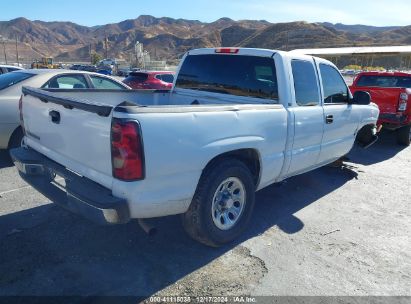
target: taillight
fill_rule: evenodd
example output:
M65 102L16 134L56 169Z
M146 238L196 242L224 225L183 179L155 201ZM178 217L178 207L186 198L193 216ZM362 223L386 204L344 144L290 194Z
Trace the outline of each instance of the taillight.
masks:
M238 48L217 48L216 50L215 48L215 53L219 53L232 54L236 54L240 51L239 50Z
M144 158L142 141L139 126L135 121L127 121L119 119L113 119L111 130L111 152L112 158L113 176L121 180L128 181L139 180L144 179Z
M18 104L19 112L20 124L22 128L23 132L24 135L25 133L24 123L23 114L23 96L22 94L19 100L19 106Z
M408 98L408 94L404 92L400 94L399 100L398 111L405 111L407 108Z

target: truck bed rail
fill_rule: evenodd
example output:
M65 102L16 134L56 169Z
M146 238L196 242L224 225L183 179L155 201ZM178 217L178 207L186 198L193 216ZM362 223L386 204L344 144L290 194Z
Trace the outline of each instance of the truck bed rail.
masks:
M74 108L89 112L98 114L99 116L108 117L114 107L101 104L90 104L89 102L68 97L61 98L63 97L54 96L53 93L44 91L44 90L31 87L23 87L21 92L25 95L30 95L39 98L41 101L46 103L49 102L56 104L61 105L68 109L72 109Z

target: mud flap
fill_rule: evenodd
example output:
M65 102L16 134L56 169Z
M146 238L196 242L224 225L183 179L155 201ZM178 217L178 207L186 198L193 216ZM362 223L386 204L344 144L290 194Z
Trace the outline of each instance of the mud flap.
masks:
M370 147L372 145L377 141L379 137L377 135L373 135L369 143L367 144L362 143L364 144L361 147L364 149L366 149Z
M378 128L374 125L367 125L362 128L358 133L356 139L357 144L361 147L365 149L369 148L372 145L378 140L377 129Z

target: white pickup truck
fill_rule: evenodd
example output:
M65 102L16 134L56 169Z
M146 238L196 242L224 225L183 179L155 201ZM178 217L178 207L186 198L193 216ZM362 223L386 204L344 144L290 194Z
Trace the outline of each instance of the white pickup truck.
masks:
M182 214L183 225L191 237L210 246L218 246L233 240L244 230L252 215L255 192L269 185L335 161L349 152L356 140L366 146L376 140L375 127L379 112L367 93L359 92L353 97L336 67L327 60L274 50L235 48L189 50L182 61L172 90L168 92L116 91L103 93L83 90L39 89L24 87L20 103L21 123L25 132L24 147L12 150L11 155L22 177L35 188L51 200L78 214L100 223L124 223L130 220Z

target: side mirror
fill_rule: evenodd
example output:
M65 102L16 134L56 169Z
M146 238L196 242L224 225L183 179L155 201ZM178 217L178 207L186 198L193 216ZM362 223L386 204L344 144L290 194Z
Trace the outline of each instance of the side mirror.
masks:
M371 97L369 93L365 91L356 91L353 96L353 98L350 103L352 104L363 105L369 105L371 102Z

